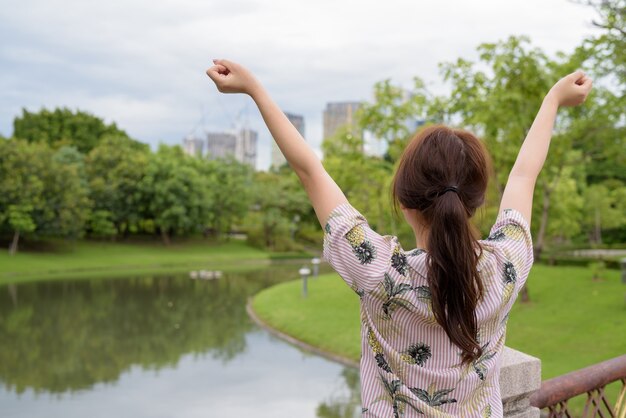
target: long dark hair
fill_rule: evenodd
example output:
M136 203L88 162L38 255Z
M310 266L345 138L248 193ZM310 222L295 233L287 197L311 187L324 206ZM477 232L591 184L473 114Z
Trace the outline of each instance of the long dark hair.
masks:
M477 270L477 264L482 251L477 242L480 236L478 231L470 221L477 208L483 204L491 169L489 154L481 141L469 132L435 124L419 131L406 147L401 157L391 190L396 214L398 213L398 204L410 209L417 209L423 220L429 227L427 242L427 278L431 293L433 313L437 322L441 325L452 342L462 350L462 362L469 362L479 358L482 352L477 336L476 306L485 292Z

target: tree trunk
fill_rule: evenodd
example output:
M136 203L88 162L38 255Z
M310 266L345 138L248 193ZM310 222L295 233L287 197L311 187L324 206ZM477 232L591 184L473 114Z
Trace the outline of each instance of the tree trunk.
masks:
M14 307L17 307L18 302L17 287L15 284L9 284L8 287L9 293L11 297L12 302Z
M533 255L535 260L539 260L542 252L547 228L548 216L550 204L551 191L544 182L543 187L543 194L542 211L540 221L540 226L535 245L533 249ZM530 302L530 297L526 283L520 291L521 302Z
M9 250L9 254L11 255L13 255L17 252L18 246L20 232L17 229L14 233L14 234Z
M166 246L169 246L171 242L170 239L167 228L165 228L161 227L160 229L163 242Z
M379 190L377 199L378 203L378 211L379 219L378 226L379 234L381 231L384 227L385 220L384 215L383 201L384 200L379 197L383 194Z
M540 225L534 249L534 256L535 260L538 260L541 254L543 249L548 220L548 216L550 204L551 191L547 187L544 183L543 194L542 211L540 221Z
M600 211L598 207L596 207L595 214L595 226L594 237L595 243L600 244L602 243L601 228L601 222Z

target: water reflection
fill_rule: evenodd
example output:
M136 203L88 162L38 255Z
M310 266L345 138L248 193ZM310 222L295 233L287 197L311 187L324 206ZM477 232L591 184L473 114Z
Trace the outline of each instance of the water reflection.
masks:
M104 416L134 417L149 416L241 416L346 418L358 415L358 372L301 352L260 330L248 319L245 309L246 298L267 286L293 278L301 262L259 268L254 271L225 273L222 279L209 281L191 280L186 275L137 277L125 279L35 283L0 287L0 415L4 417L67 417L98 416L93 410L96 405Z
M246 315L244 307L247 297L268 285L294 277L294 265L283 265L241 273L227 273L221 280L201 281L191 280L185 275L106 280L51 282L7 286L6 290L0 294L0 381L18 393L27 388L56 392L85 389L97 382L111 382L116 380L121 372L134 364L150 369L174 365L184 353L207 353L224 361L230 360L245 349L244 334L253 327Z
M344 368L341 373L344 380L345 385L333 393L330 398L320 403L316 411L318 418L353 418L361 415L360 397L360 387L359 370L351 368Z

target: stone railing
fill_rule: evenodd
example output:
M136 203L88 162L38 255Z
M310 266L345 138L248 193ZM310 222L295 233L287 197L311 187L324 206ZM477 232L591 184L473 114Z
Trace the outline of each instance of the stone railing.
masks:
M540 418L540 410L530 404L530 399L532 394L540 388L541 384L541 362L539 359L505 346L501 356L500 384L504 413L504 417L517 418Z

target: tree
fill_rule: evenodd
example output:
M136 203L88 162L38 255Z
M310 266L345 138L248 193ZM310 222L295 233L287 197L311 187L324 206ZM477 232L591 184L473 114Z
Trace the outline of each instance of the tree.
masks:
M33 211L33 215L36 221L38 234L42 236L55 237L78 238L83 236L93 201L89 200L89 192L87 180L85 174L84 157L76 148L65 146L55 151L51 149L46 167L40 173L44 186L42 197L44 203Z
M33 232L36 227L35 223L32 217L33 206L28 204L23 204L19 205L9 205L8 208L7 219L10 226L14 231L13 239L8 252L13 255L17 252L20 233L24 233Z
M604 183L593 184L585 190L584 201L584 224L588 229L590 242L597 244L603 244L602 233L602 229L612 229L622 227L626 224L626 219L623 217L626 212L626 187L620 182L615 180Z
M159 230L164 244L169 245L172 234L183 235L193 232L201 231L208 222L210 208L207 204L208 183L200 175L192 163L193 157L185 155L180 147L161 145L156 153L151 155L146 168L145 174L139 183L143 213L146 219L150 219Z
M101 139L106 136L112 135L124 138L129 142L141 147L140 143L130 139L128 135L114 124L105 124L103 120L89 113L78 110L74 112L67 108L57 108L51 111L44 108L37 112L31 112L22 108L22 115L14 119L14 137L21 138L31 142L44 142L55 148L65 145L73 145L82 153L87 153L97 146Z
M252 203L254 209L249 215L247 220L249 241L253 244L276 250L289 250L299 222L311 209L307 196L294 172L284 173L256 172L253 189L254 191Z
M142 207L147 204L141 200L144 196L140 188L141 182L145 175L150 157L150 151L147 145L138 147L129 142L126 138L118 136L105 136L97 146L90 151L86 158L85 166L90 192L90 197L94 203L93 211L89 223L89 229L93 236L108 236L113 237L119 235L126 236L130 233L137 232L141 229L143 220Z
M197 160L202 162L200 171L208 182L207 188L210 200L210 212L211 216L207 225L215 235L219 236L230 231L237 220L242 219L249 210L253 197L253 170L249 165L241 163L230 156L224 159L210 160Z
M624 90L626 86L626 1L622 0L575 0L576 3L588 5L594 8L599 18L592 20L593 25L604 30L600 36L585 39L584 48L591 52L594 63L594 67L598 75L613 75L617 77L620 82L621 94L617 95L624 100Z
M0 225L12 231L13 237L10 248L11 255L17 252L20 236L26 234L45 236L78 237L83 234L85 222L89 213L90 202L87 196L87 188L85 180L81 175L81 156L75 149L61 149L56 152L45 143L28 143L22 139L0 140Z
M363 153L363 137L352 135L347 129L339 129L334 136L325 140L322 144L324 159L323 163L326 169L336 182L353 205L361 210L368 219L372 226L396 233L396 226L393 219L390 215L389 195L392 170L392 164L388 160L372 156L368 156ZM403 130L399 128L395 131L397 135L392 140L400 142ZM388 121L383 123L391 127L394 122ZM366 103L365 108L367 113L370 108ZM378 133L382 132L383 128L379 128ZM374 129L373 124L368 125Z
M420 77L413 77L413 90L406 90L399 86L393 85L389 79L378 82L374 86L374 99L372 103L364 103L357 113L358 123L361 128L370 132L378 139L386 141L388 145L386 160L393 163L399 158L415 128L415 122L425 118L426 103L431 96Z
M14 234L8 251L13 255L17 250L21 234L34 232L37 226L34 219L33 212L36 207L41 207L44 203L43 195L44 183L41 177L41 173L45 168L46 162L49 158L49 148L44 144L30 144L22 140L0 140L0 224L3 229L7 229Z

